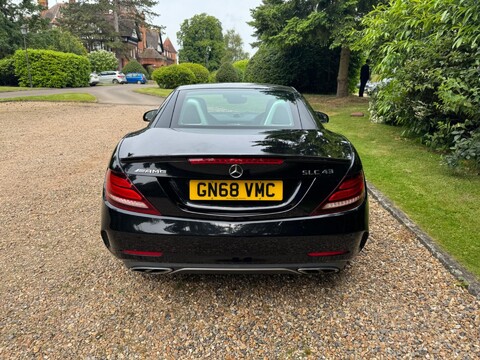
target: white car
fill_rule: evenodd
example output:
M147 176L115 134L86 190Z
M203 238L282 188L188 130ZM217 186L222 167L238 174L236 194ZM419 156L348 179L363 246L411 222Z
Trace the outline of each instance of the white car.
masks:
M95 73L91 73L89 79L89 84L90 86L94 86L98 84L100 80L99 79L98 75L94 72Z
M124 76L126 75L121 72L117 71L104 71L99 74L98 78L100 83L115 84L123 84L127 83L126 77Z

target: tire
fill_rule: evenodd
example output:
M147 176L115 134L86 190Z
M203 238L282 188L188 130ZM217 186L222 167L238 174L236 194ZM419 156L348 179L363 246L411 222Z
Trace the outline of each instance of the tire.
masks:
M142 82L141 81L137 81L137 84L142 84Z
M113 84L117 84L120 82L116 79L113 79L112 82Z

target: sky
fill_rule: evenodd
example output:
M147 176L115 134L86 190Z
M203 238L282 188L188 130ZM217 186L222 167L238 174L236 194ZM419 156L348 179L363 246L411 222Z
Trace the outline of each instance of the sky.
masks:
M169 1L159 0L159 4L153 10L161 15L154 19L152 23L159 26L161 25L165 26L163 40L169 37L177 52L180 47L177 42L176 33L180 30L180 26L185 19L189 19L198 14L204 13L216 17L222 24L223 33L230 29L234 29L241 37L244 43L244 50L253 55L256 51L249 44L257 40L252 36L254 29L245 23L252 20L250 10L259 6L263 2L260 0L171 0Z

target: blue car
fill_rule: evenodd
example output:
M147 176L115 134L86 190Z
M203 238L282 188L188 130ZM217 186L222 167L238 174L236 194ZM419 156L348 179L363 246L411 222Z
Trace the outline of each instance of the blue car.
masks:
M131 83L144 84L148 81L143 73L127 73L126 75L126 79L127 83Z

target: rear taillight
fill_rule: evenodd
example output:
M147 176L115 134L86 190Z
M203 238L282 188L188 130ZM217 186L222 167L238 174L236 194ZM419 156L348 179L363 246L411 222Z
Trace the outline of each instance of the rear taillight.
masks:
M355 207L361 204L365 197L365 185L363 173L362 172L354 176L345 178L342 182L323 204L317 207L311 215L318 215L335 212L344 211Z
M106 197L108 202L116 207L126 210L148 214L157 215L161 215L143 196L123 173L114 172L109 169L106 176Z
M189 160L190 164L195 165L223 164L229 164L262 165L280 165L284 162L282 159L270 158L190 158Z

